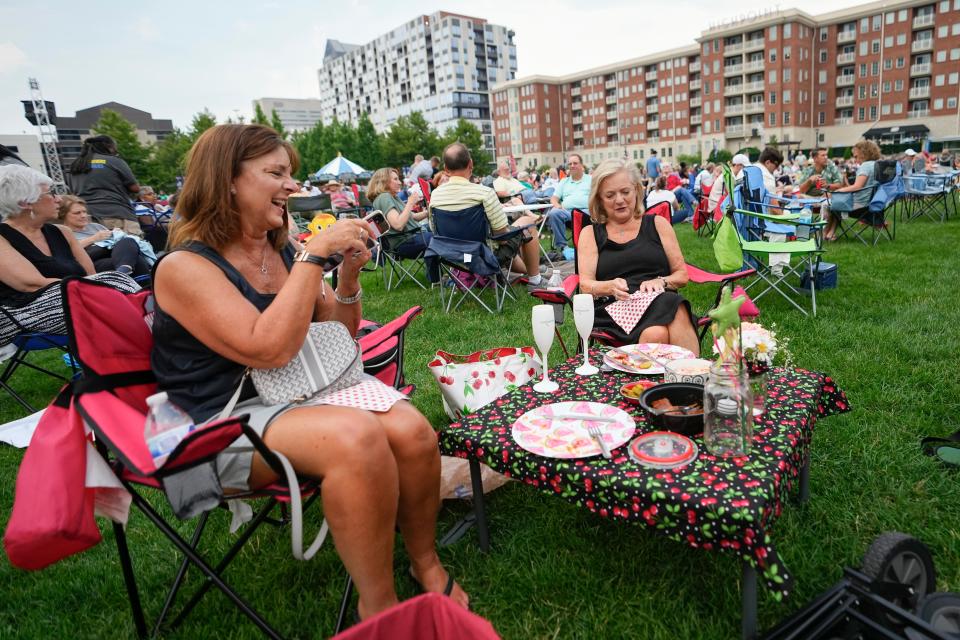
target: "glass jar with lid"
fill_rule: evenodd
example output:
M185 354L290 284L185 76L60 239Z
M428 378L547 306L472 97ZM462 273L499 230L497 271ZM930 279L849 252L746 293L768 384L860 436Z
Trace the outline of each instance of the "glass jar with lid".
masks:
M720 457L744 456L749 453L753 432L753 400L746 367L740 362L720 362L713 365L704 388L704 445L710 454Z

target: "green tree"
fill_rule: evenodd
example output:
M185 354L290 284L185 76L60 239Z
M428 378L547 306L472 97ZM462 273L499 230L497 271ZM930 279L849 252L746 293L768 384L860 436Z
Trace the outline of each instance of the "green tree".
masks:
M149 160L152 153L152 145L142 145L138 139L135 126L116 111L104 109L97 123L92 127L92 131L100 135L109 135L116 143L118 152L130 167L137 180L145 184L153 180L152 166Z
M455 125L447 129L442 138L440 147L442 148L454 142L460 142L469 148L474 164L474 173L481 176L490 173L493 160L492 155L485 149L482 133L476 126L461 117Z
M382 148L384 165L400 167L410 165L415 155L420 154L427 158L433 155L439 155L442 149L439 136L435 130L428 124L420 111L415 111L408 116L400 116L385 135Z
M384 166L381 155L381 136L377 133L373 124L367 114L363 112L357 124L356 131L356 147L354 152L355 156L350 158L371 172Z
M190 136L179 129L175 129L172 133L168 134L155 148L152 160L154 187L160 191L172 192L176 190L176 177L185 175L185 160L193 142Z
M708 160L715 163L726 163L732 161L733 154L729 151L725 149L715 149L709 154Z
M255 105L255 110L253 118L252 123L269 126L269 122L258 101Z
M286 139L287 137L287 133L284 128L283 124L276 111L272 109L271 114L270 126L279 134L281 138Z
M191 122L191 126L188 134L192 144L203 132L217 124L216 117L210 111L205 108L204 110L195 114Z
M301 165L296 177L302 180L319 169L323 164L329 160L327 156L326 129L322 121L318 121L311 129L303 132L296 132L292 138L292 143L297 150L301 160Z
M333 120L326 130L325 141L329 156L325 161L326 162L335 157L338 153L356 162L355 157L357 149L357 143L356 130L348 123L341 123L335 116Z

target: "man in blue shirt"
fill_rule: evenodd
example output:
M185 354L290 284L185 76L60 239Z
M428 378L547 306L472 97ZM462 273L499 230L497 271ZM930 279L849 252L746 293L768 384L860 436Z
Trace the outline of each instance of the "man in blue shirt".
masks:
M646 162L646 172L652 184L661 173L661 162L657 156L657 152L655 149L650 151L650 156Z
M587 213L591 182L591 177L585 173L581 155L572 152L567 159L567 166L569 175L560 182L550 199L552 207L548 212L547 224L551 230L553 237L553 246L555 254L550 255L551 260L562 259L563 249L567 246L566 226L572 219L571 209L579 209Z

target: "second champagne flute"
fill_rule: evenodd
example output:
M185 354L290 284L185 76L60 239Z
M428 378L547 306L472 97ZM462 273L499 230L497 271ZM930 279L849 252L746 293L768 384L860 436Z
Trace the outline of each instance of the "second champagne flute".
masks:
M591 364L589 360L589 337L593 327L595 308L592 294L575 294L573 298L573 313L576 327L583 344L584 363L575 370L576 374L584 376L594 375L599 371L597 367Z
M543 370L543 379L532 387L535 391L541 393L552 393L558 390L559 386L556 382L550 380L548 373L548 354L553 342L555 329L554 311L552 305L537 305L532 308L532 325L534 339L541 354Z

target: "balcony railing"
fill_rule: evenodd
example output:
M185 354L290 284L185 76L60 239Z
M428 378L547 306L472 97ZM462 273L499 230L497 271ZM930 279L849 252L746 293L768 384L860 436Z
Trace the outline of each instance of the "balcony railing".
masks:
M842 65L851 64L855 62L855 52L844 53L838 54L837 59L837 64Z
M912 119L923 118L929 117L930 113L929 109L914 109L907 112L907 117Z
M727 55L742 52L744 47L742 42L731 44L725 44L723 48L724 55Z
M854 85L855 81L855 74L838 75L836 82L837 86L850 86Z
M701 80L697 79L698 80L693 80L689 81L688 86L689 90L693 91L694 90L699 90L701 87Z
M689 105L691 108L700 107L702 104L702 100L699 96L694 98L689 99Z
M582 124L582 117L573 117L571 122L575 125L579 125Z
M724 128L724 133L726 137L744 137L744 125L729 125Z
M698 125L702 123L702 115L691 115L690 118L690 124L693 125Z
M765 47L765 42L764 38L760 37L761 38L754 38L746 40L744 47L744 51L752 51L762 49Z
M928 86L910 87L909 94L909 100L927 98L930 96L930 87Z
M658 120L648 120L647 123L647 129L659 129L659 124Z
M854 100L854 95L849 95L847 96L841 96L837 97L836 102L836 107L849 107L853 106Z
M724 76L731 76L741 74L743 73L744 64L734 64L730 65L726 65L723 70Z
M611 127L607 127L607 134L610 135L616 135L618 132L618 128L617 126L613 126Z
M614 80L607 80L604 85L606 89L612 89L616 87L616 81Z
M572 87L570 92L572 97L575 97L580 96L581 92L581 88L579 87Z
M835 124L840 125L850 125L853 121L853 117L839 117L835 119Z
M744 91L748 93L763 91L764 89L764 81L753 81L755 82L750 82L743 85Z
M724 109L724 114L729 116L736 115L741 115L744 110L744 104L737 104L735 105L726 105Z
M856 30L847 30L838 32L837 40L839 44L840 43L852 42L856 40Z
M751 102L746 105L744 109L745 114L759 113L765 111L765 102Z
M764 62L761 58L761 60L750 61L744 64L744 71L750 73L748 72L764 71Z
M699 72L701 69L701 63L699 62L693 62L688 65L688 71L691 73Z
M646 97L656 97L657 95L657 89L655 88L647 88L645 92Z
M657 104L655 102L654 104L648 105L646 107L646 113L650 114L653 113L657 113L659 108Z
M655 71L649 71L647 72L646 72L644 77L646 81L651 81L656 80L657 76L657 72Z
M920 63L911 65L910 70L910 76L925 75L930 75L932 67L931 63Z
M927 39L917 40L913 41L911 45L911 51L914 53L925 51L933 50L933 38L925 38Z
M733 95L738 95L742 94L744 86L742 83L738 84L729 85L724 88L724 96Z
M616 104L617 99L616 95L610 95L612 96L607 96L605 99L606 104Z
M934 24L934 13L927 13L929 14L919 15L914 17L912 25L914 29L920 28L932 25Z

